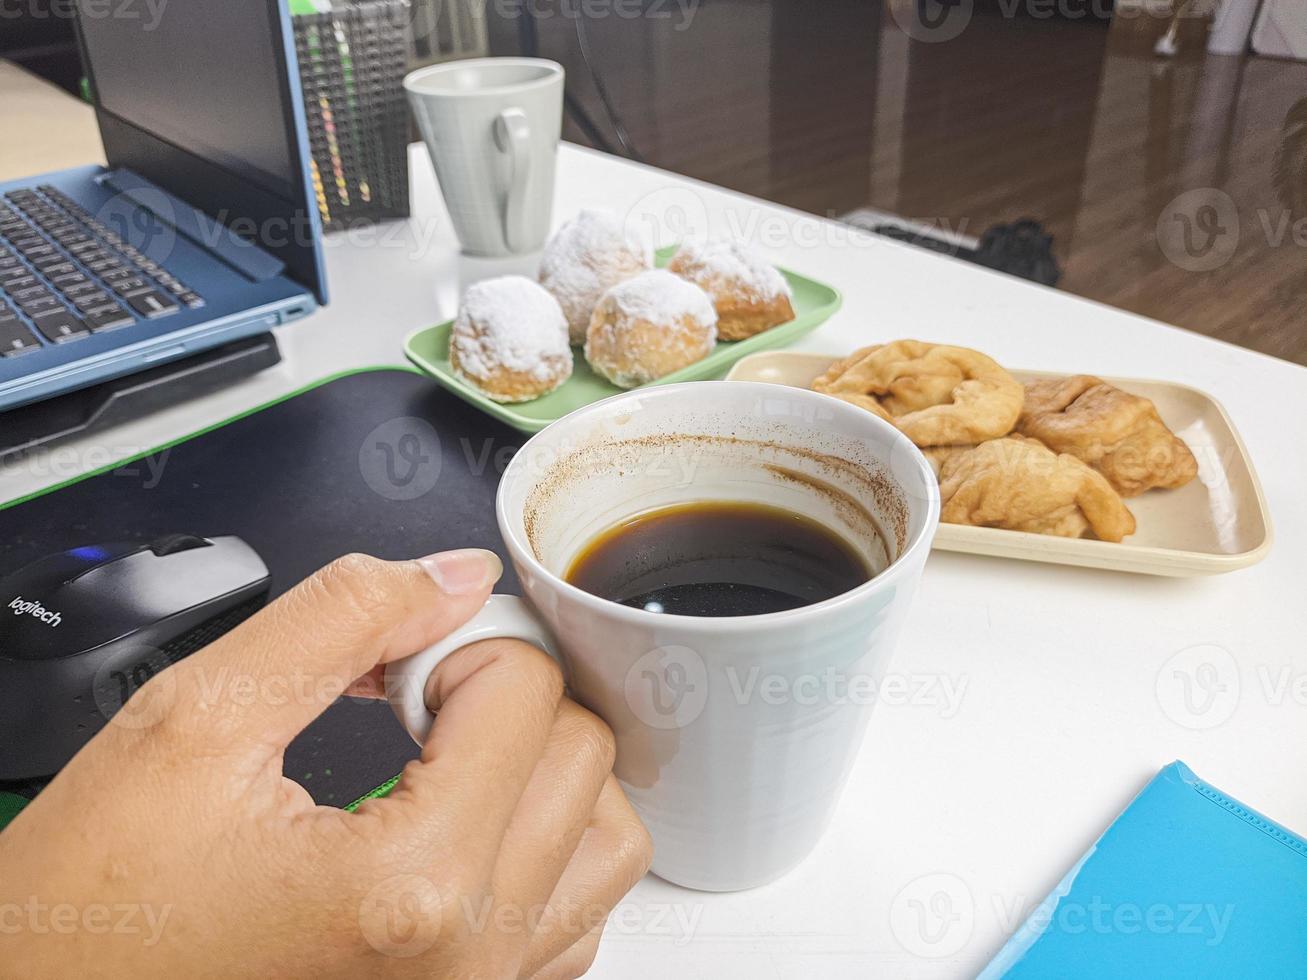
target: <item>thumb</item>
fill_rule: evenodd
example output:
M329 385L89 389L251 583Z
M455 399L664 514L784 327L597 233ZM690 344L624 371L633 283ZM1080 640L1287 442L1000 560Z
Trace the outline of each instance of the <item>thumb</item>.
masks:
M181 729L215 741L240 733L278 753L369 669L412 654L437 641L470 619L483 605L502 573L502 563L494 553L477 549L439 553L416 561L390 562L363 555L349 555L326 566L228 634L175 667L176 696L173 710L183 713Z

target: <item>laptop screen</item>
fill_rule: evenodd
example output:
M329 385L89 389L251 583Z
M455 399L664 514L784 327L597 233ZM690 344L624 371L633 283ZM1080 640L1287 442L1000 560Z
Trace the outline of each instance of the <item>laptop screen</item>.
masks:
M288 274L324 298L315 200L306 178L307 140L297 102L300 96L287 18L280 0L167 0L130 5L133 16L122 16L127 7L79 0L79 28L110 167L130 169L234 228L236 219L253 219L255 227L277 228L277 242L258 241L286 264Z
M267 0L168 0L151 18L148 5L140 4L141 19L82 16L82 27L87 53L92 64L98 101L104 110L180 148L212 162L283 197L291 197L298 177L285 124L286 108L274 42L277 36Z

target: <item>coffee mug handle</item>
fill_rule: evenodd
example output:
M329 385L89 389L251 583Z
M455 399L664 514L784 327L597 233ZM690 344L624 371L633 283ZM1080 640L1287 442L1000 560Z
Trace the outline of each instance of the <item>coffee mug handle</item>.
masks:
M414 655L387 665L384 678L386 695L397 717L418 744L424 744L434 722L434 715L426 705L424 695L428 680L440 662L463 647L482 640L498 638L518 639L537 647L565 668L553 637L532 608L524 599L509 595L492 595L473 618L437 643Z
M521 108L514 107L501 111L495 122L495 141L500 151L511 155L511 176L504 217L505 242L509 250L515 253L529 251L527 222L526 199L531 164L530 143L530 127L527 115Z

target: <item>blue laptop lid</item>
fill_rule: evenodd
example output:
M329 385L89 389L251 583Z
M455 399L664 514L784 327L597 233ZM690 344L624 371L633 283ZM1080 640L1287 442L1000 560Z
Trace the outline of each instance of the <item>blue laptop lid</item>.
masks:
M285 274L325 304L327 292L318 210L291 15L286 0L173 0L150 22L92 15L79 7L78 34L110 171L128 171L258 244L284 265Z
M1179 760L1162 769L1032 914L982 973L981 978L1246 978L1307 978L1307 842L1199 779Z

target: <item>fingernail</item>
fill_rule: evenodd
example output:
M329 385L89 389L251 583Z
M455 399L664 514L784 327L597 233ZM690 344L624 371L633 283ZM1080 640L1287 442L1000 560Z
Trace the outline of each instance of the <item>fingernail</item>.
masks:
M502 562L495 553L480 549L464 549L439 553L419 559L419 563L443 592L449 595L466 595L475 593L493 585L501 577L503 570Z

